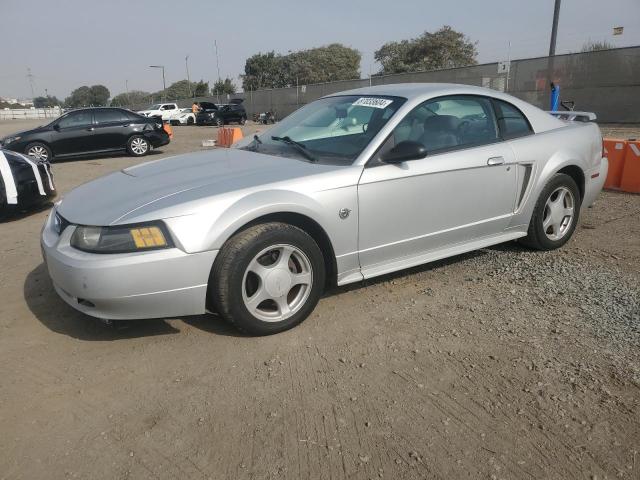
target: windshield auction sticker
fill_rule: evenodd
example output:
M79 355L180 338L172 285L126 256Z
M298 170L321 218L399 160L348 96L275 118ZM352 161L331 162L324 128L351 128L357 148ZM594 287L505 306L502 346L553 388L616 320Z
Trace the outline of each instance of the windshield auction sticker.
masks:
M354 106L360 106L376 108L383 109L385 108L393 102L393 100L381 98L369 97L362 97L353 103Z

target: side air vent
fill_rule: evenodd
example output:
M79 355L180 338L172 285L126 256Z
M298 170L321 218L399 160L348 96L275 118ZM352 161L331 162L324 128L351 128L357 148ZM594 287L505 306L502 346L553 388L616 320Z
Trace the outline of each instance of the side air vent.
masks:
M519 173L522 180L520 183L520 190L516 207L516 210L519 210L521 206L530 183L532 171L532 164L528 164L524 165L519 165L520 170Z

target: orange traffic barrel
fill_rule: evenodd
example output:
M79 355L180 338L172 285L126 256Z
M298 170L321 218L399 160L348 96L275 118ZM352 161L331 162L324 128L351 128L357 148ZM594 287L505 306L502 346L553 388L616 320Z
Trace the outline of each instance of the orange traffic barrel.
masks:
M618 189L622 186L621 185L622 174L627 150L627 141L619 139L603 139L603 143L605 151L605 155L608 159L609 163L609 167L607 177L603 188Z
M236 127L234 128L228 129L231 130L230 135L229 145L231 145L235 143L243 138L243 133L241 128Z
M163 128L165 132L169 135L170 139L174 138L173 137L173 130L170 124L168 123L163 123Z
M640 193L640 141L634 140L629 140L627 143L627 147L620 185L620 189L626 192L635 193Z
M227 147L231 145L228 142L228 129L227 129L223 127L219 127L217 133L217 137L216 146L223 147Z

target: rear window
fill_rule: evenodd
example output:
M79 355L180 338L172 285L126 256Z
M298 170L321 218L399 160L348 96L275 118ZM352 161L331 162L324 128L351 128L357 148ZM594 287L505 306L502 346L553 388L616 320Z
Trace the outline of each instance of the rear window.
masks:
M496 107L496 113L498 122L503 139L509 139L516 138L528 135L533 133L532 129L528 121L522 112L514 106L506 102L499 100L494 100Z

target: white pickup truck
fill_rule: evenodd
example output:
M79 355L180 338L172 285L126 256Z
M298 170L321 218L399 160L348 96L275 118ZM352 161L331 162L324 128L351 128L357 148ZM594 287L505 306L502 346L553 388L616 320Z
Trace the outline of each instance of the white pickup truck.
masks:
M144 110L138 111L137 113L146 117L151 117L160 118L164 121L170 121L171 116L179 112L178 104L174 103L162 103L158 104L155 104Z

